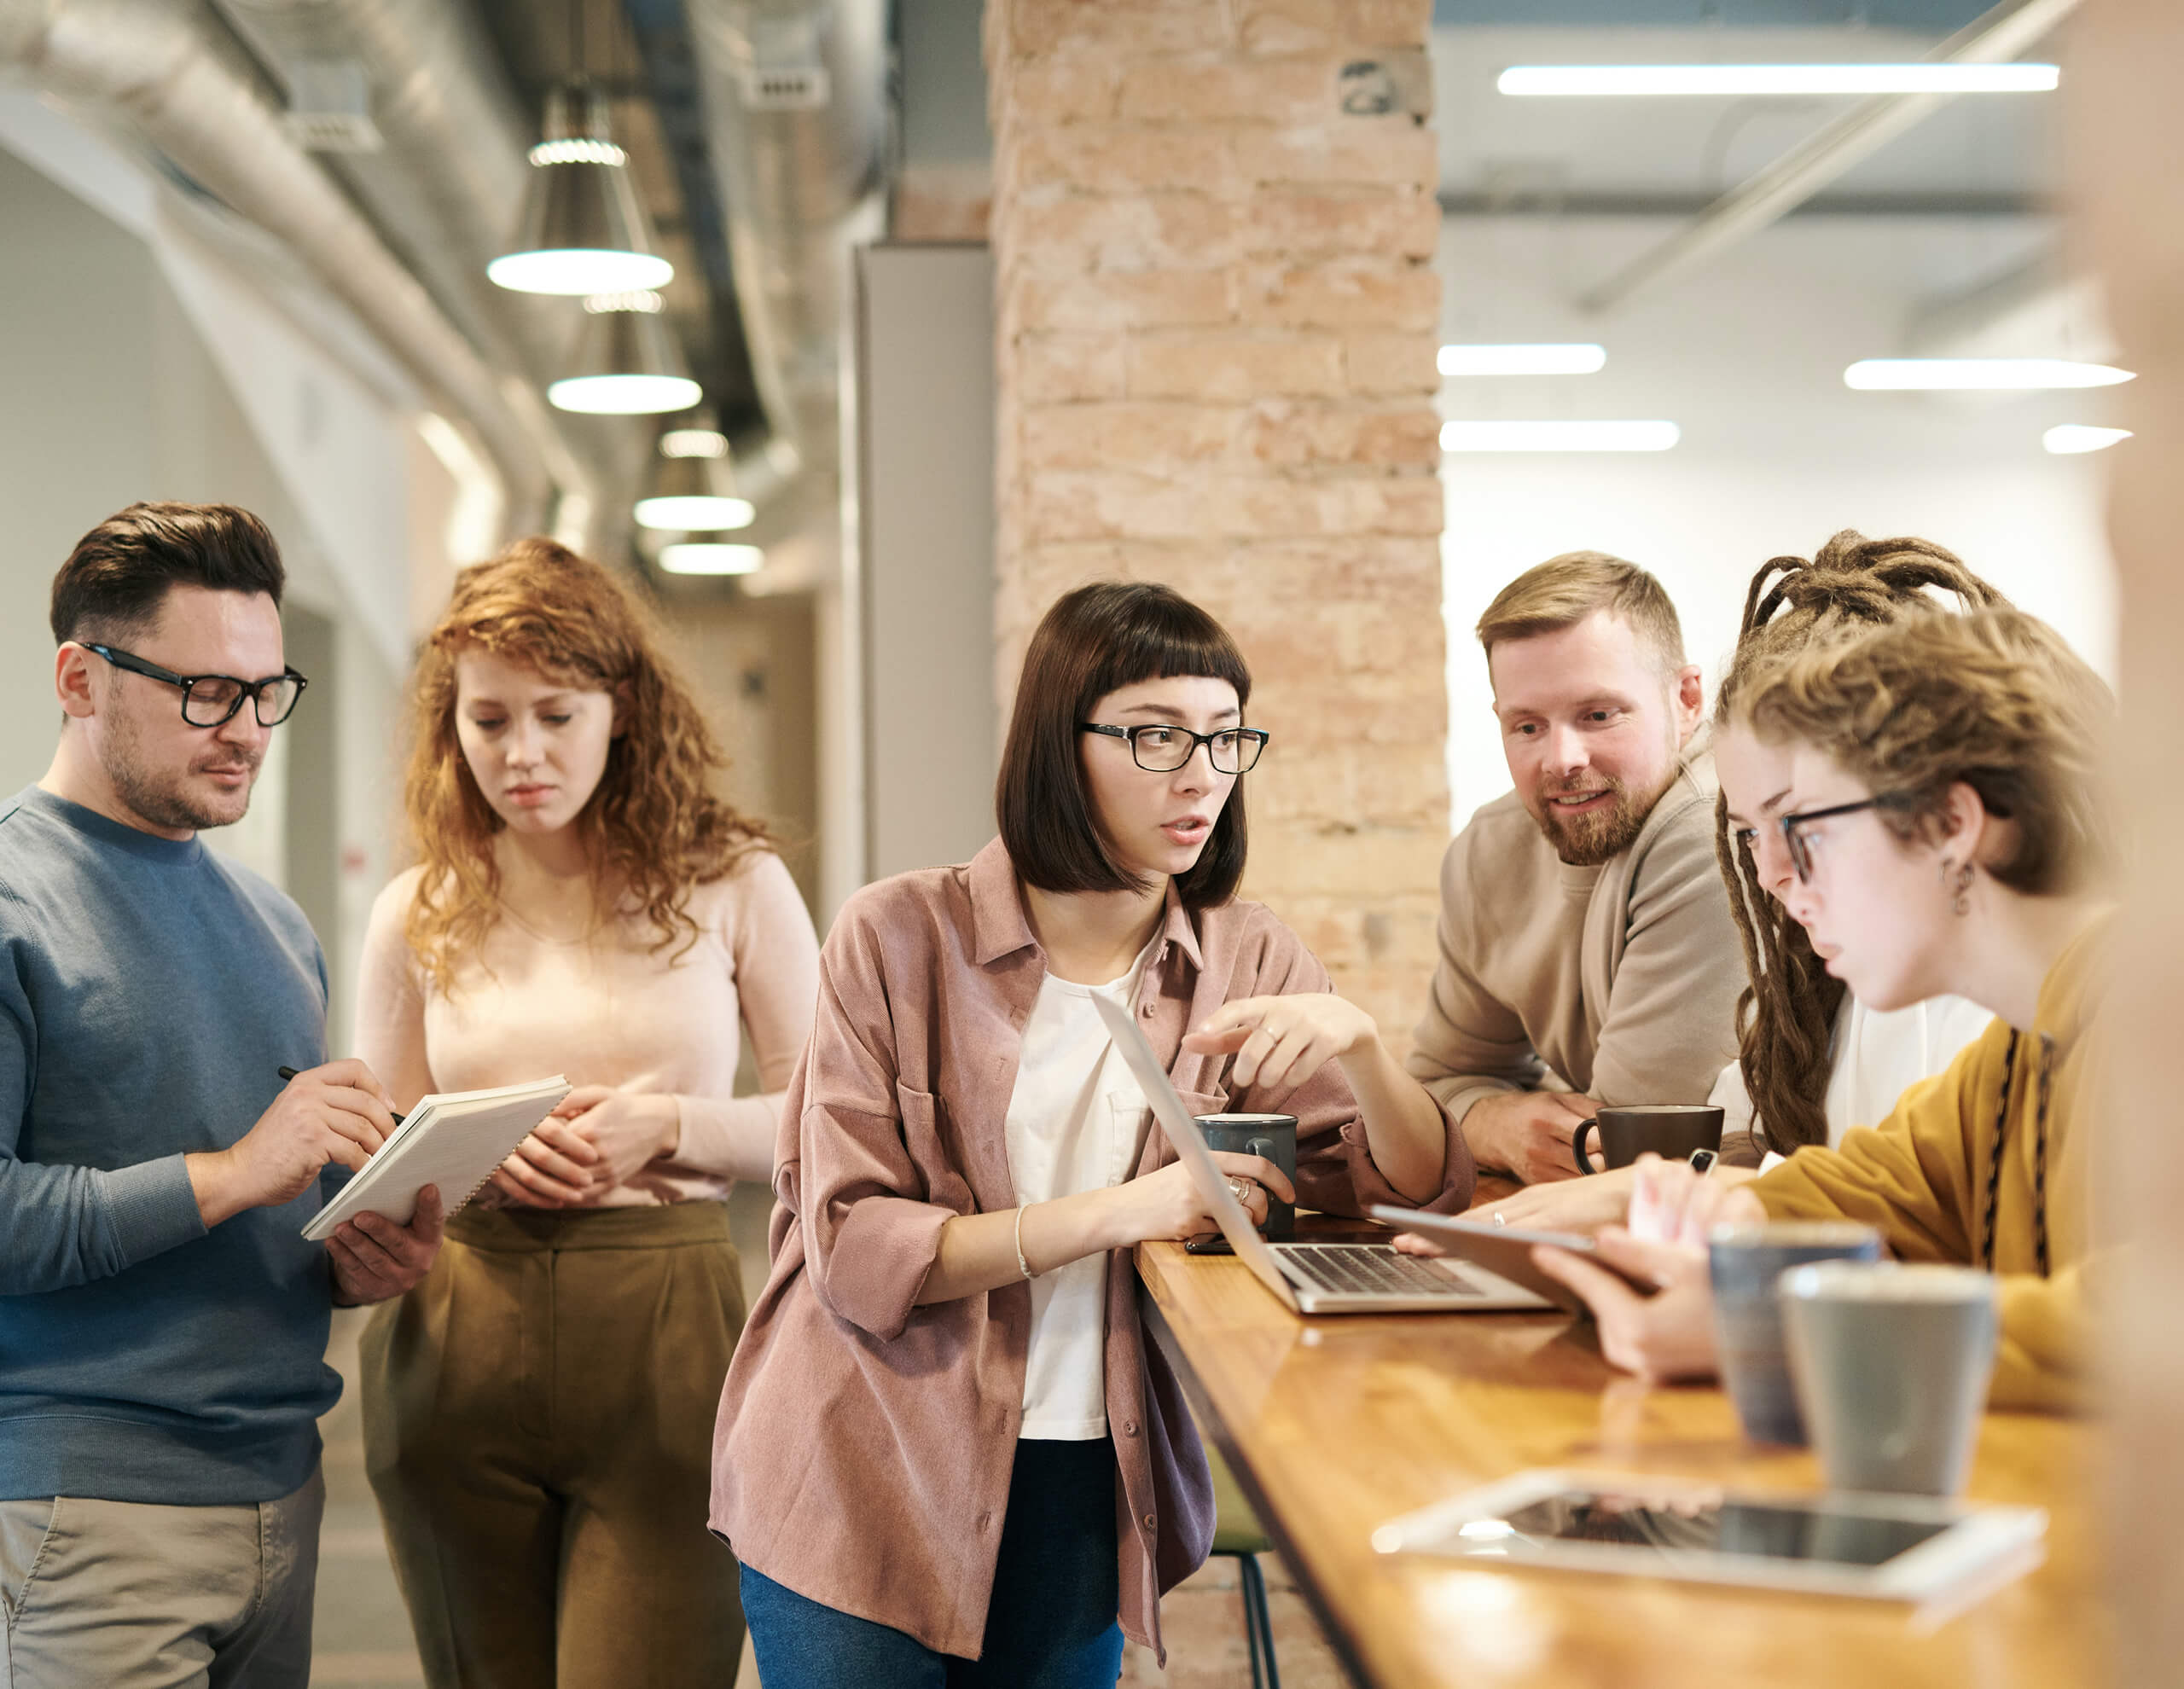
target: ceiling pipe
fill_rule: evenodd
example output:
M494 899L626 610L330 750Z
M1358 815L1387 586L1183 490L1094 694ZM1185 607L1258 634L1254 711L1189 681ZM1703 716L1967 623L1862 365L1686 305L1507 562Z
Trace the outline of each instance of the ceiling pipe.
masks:
M571 421L549 407L543 395L572 342L579 318L572 301L511 293L490 282L485 267L514 238L532 169L526 158L538 126L510 79L473 5L460 0L212 0L228 23L275 75L294 85L305 67L346 62L360 67L369 94L370 119L383 143L376 151L331 154L327 162L499 377L510 403L540 444L561 496L550 525L595 555L619 547L627 537L622 507L649 438L624 424Z
M1683 274L1778 220L1892 140L1917 125L1955 96L1925 93L1870 97L1716 201L1693 222L1646 252L1580 299L1580 306L1602 313L1626 303L1637 293ZM2004 0L1943 43L1926 57L1933 62L1989 63L2013 61L2042 38L2074 9L2078 0Z
M556 482L589 490L589 479L499 372L493 370L321 168L292 141L247 55L205 8L189 0L0 0L0 62L21 65L42 88L66 98L96 101L117 112L184 173L236 212L282 239L470 435L502 479L512 523L542 525Z
M886 0L685 0L715 172L723 187L731 262L760 400L775 432L787 438L806 473L833 473L838 469L840 365L853 248L882 234L888 136Z

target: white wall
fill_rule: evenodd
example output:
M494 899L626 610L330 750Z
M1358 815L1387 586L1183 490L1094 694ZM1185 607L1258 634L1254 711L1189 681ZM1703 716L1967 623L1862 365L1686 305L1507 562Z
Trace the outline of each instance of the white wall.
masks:
M1562 550L1592 548L1625 556L1657 573L1678 604L1691 656L1714 676L1732 643L1750 575L1772 554L1808 554L1836 529L1924 536L1949 547L2024 608L2049 619L2102 672L2113 675L2115 590L2101 521L2104 456L2051 457L2039 438L2052 422L2104 420L2098 393L2035 395L1988 402L1847 391L1841 369L1857 357L1899 354L1914 309L2013 267L2053 236L2032 219L1804 218L1780 223L1719 258L1702 274L1598 318L1568 302L1667 230L1652 219L1450 218L1442 237L1444 340L1597 340L1608 350L1606 368L1590 376L1449 380L1442 390L1443 417L1668 418L1683 427L1681 445L1662 455L1449 455L1442 462L1449 516L1443 545L1450 656L1453 824L1509 786L1472 626L1494 593L1522 570Z
M46 607L52 576L84 531L142 497L239 503L264 517L281 544L290 576L289 602L334 623L331 672L317 674L303 707L334 717L334 812L305 830L288 825L288 746L279 735L245 822L206 839L276 879L334 886L309 909L328 955L334 997L331 1043L347 1047L349 992L369 903L392 865L393 752L410 586L409 485L416 479L408 416L356 368L360 351L324 324L299 326L204 245L202 227L170 188L136 173L134 163L23 95L0 91L0 469L9 543L0 552L0 794L35 781L48 766L58 728ZM333 853L334 875L290 875L292 850Z

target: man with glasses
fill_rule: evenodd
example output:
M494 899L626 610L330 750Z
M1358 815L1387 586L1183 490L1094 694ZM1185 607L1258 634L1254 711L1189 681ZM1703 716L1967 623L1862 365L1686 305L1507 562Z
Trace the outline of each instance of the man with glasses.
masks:
M1449 850L1443 869L1438 969L1408 1065L1461 1129L1479 1166L1534 1182L1577 1175L1572 1134L1602 1104L1702 1103L1737 1048L1733 1008L1745 973L1714 848L1712 759L1699 743L1701 672L1685 660L1677 614L1658 582L1643 569L1599 553L1578 551L1542 563L1502 589L1478 624L1514 792L1481 807Z
M306 682L284 662L278 608L285 576L272 537L255 517L234 507L137 503L85 534L54 581L51 609L62 728L48 774L0 806L0 1593L6 1599L5 1681L18 1689L205 1683L306 1684L322 1488L316 1422L340 1390L323 1358L332 1306L397 1296L422 1278L439 1245L441 1204L428 1193L410 1228L364 1216L321 1247L299 1236L334 1181L358 1168L394 1126L383 1087L360 1062L326 1062L324 958L300 909L266 881L207 850L198 833L241 821L273 733L298 704Z

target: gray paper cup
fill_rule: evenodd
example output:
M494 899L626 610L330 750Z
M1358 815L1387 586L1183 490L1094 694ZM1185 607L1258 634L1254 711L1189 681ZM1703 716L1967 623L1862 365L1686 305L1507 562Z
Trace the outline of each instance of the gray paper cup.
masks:
M1995 1356L1999 1322L1995 1280L1990 1274L1966 1267L1833 1262L1798 1268L1783 1278L1781 1294L1791 1364L1803 1413L1827 1483L1832 1489L1948 1495L1960 1490L1974 1450Z
M1762 1443L1801 1445L1808 1441L1786 1352L1778 1282L1786 1271L1806 1263L1838 1259L1873 1262L1880 1257L1880 1234L1870 1226L1848 1222L1772 1222L1720 1225L1710 1233L1708 1253L1721 1373L1747 1437Z

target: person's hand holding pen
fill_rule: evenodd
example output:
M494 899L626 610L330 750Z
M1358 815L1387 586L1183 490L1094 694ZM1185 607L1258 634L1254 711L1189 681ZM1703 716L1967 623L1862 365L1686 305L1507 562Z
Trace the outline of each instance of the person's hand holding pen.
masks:
M248 1208L280 1205L301 1195L330 1161L358 1170L395 1128L388 1094L378 1079L362 1061L344 1059L297 1074L244 1136L225 1150L189 1154L184 1162L204 1221L208 1228Z
M333 1160L357 1171L405 1117L391 1110L388 1093L366 1065L352 1059L302 1071L282 1065L276 1071L288 1087L247 1135L227 1151L184 1158L208 1228L248 1207L277 1205L299 1196ZM408 1226L367 1211L340 1225L326 1239L337 1305L364 1305L402 1294L424 1277L436 1257L444 1231L444 1205L436 1187L421 1188L415 1212Z

